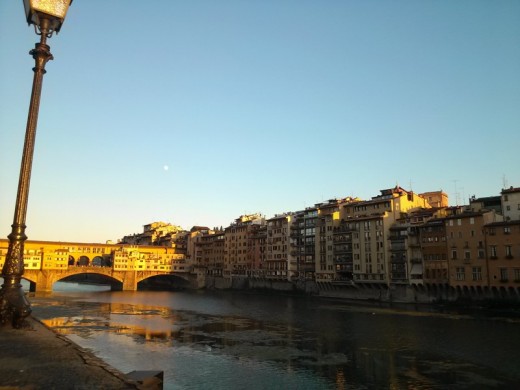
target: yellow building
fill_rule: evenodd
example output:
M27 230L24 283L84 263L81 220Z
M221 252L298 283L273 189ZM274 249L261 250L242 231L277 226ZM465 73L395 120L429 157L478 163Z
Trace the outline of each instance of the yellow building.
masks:
M155 246L143 246L119 244L82 243L70 242L36 241L27 240L24 245L24 261L25 269L42 269L46 270L57 269L64 269L68 267L95 266L113 266L114 270L121 271L134 270L138 271L153 270L158 270L170 272L189 272L190 268L186 263L184 254L176 252L176 248ZM7 239L0 239L0 268L5 262L9 243Z
M349 238L351 242L345 244L352 247L353 271L353 278L355 282L366 283L389 284L391 279L391 259L390 255L391 249L389 240L391 226L408 212L419 209L426 209L431 207L424 197L397 186L395 188L380 190L381 194L367 201L355 201L344 204L340 210L340 218L348 223L349 228L352 232Z

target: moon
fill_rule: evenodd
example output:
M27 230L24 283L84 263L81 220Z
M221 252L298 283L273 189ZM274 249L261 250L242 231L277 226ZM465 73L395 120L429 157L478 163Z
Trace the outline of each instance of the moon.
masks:
M168 171L169 170L169 166L168 165L164 165L163 167L164 171Z

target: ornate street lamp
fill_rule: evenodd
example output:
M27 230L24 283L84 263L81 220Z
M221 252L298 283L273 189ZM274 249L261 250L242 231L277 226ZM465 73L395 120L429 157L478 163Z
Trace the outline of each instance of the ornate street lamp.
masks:
M8 253L2 271L4 282L0 290L0 324L4 325L10 322L15 329L22 327L25 319L31 312L30 304L23 291L20 283L24 270L24 243L27 238L25 234L28 197L36 131L43 77L46 63L53 58L46 40L59 31L64 21L68 8L73 0L24 0L24 4L27 21L29 25L34 24L36 34L41 36L40 42L35 44L35 49L29 51L35 61L33 84L28 116L18 187L12 230L8 237L9 241Z

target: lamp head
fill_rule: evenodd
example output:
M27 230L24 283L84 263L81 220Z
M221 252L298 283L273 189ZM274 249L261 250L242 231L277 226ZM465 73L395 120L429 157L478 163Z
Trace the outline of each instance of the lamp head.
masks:
M47 34L52 34L52 32L59 32L62 25L65 19L66 14L69 7L73 0L24 0L24 5L26 17L28 24L33 24L42 32L42 28L47 31Z

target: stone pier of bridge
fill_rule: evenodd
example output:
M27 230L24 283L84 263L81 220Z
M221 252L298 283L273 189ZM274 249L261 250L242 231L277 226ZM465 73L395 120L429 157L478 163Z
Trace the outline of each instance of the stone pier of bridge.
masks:
M132 272L126 272L124 273L123 278L123 291L136 291L137 289L137 282L138 284L137 277L137 273L136 271Z

